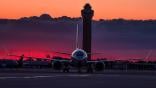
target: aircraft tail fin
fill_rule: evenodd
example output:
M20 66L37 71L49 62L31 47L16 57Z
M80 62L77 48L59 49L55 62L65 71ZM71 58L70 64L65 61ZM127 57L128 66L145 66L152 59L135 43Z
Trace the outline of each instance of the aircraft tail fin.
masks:
M152 50L150 50L145 58L147 61L152 53Z
M77 24L76 37L76 49L79 48L79 25Z

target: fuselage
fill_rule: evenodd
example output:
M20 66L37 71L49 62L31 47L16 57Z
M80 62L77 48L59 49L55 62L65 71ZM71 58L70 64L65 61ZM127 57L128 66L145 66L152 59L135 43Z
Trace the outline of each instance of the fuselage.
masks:
M85 51L82 49L77 49L73 51L71 56L72 58L73 59L79 61L87 60L88 57L86 51Z

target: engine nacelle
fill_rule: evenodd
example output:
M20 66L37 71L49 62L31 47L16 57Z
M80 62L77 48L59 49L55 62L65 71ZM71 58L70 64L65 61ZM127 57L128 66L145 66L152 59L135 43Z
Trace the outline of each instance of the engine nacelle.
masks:
M63 65L62 64L60 61L54 61L52 64L53 69L57 70L61 70Z
M103 62L97 62L95 65L95 69L96 71L100 71L104 70L105 66Z

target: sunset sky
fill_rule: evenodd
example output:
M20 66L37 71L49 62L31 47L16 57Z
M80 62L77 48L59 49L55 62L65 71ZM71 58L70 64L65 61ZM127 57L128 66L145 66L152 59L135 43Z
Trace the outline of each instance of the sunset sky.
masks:
M0 0L0 18L19 18L25 16L30 16L37 15L37 16L43 13L49 13L51 16L56 17L66 15L66 16L75 17L79 17L80 15L80 11L83 7L87 0ZM156 0L90 0L91 6L92 4L94 11L95 9L95 14L94 19L102 19L100 18L107 19L117 18L136 19L156 19Z
M24 54L28 56L32 56L43 57L48 54L52 54L58 56L57 54L51 53L51 51L66 51L71 53L75 48L75 33L76 25L79 21L80 27L80 31L82 31L82 20L76 21L70 21L62 19L59 21L52 20L51 22L41 19L37 21L31 21L31 23L27 22L22 23L21 21L17 20L17 22L13 21L9 21L3 20L3 18L16 19L23 17L38 16L44 13L49 14L53 17L67 16L72 17L81 17L81 11L84 5L89 1L92 7L95 12L94 19L114 19L118 18L131 19L137 19L136 21L128 20L124 20L126 21L120 20L115 20L103 22L99 21L94 21L92 26L93 34L92 51L96 53L97 52L101 52L105 54L93 57L101 57L126 59L133 58L144 58L148 53L148 52L152 50L152 55L150 57L151 60L156 60L156 55L153 53L156 53L156 38L156 21L150 21L148 20L144 21L137 20L139 19L156 19L156 0L0 0L0 20L1 18L0 25L0 58L4 58L9 53L17 54L19 55Z

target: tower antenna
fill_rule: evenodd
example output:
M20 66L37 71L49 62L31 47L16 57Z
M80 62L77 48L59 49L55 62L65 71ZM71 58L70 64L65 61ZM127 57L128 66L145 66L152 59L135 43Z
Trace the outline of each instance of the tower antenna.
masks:
M86 3L89 3L90 1L91 0L86 0Z

